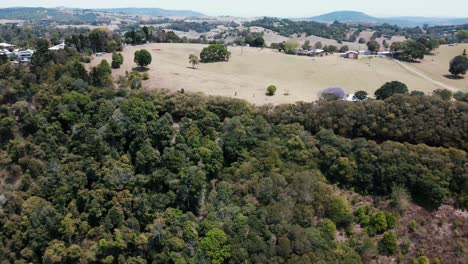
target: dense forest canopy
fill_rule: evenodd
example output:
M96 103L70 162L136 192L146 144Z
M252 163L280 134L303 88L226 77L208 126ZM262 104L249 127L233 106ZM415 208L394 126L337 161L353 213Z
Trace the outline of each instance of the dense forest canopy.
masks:
M122 41L113 33L102 29L68 36L69 48L52 52L48 50L48 40L41 38L33 41L36 51L29 65L2 61L0 68L0 260L5 263L367 263L382 255L395 256L407 261L421 255L415 248L410 253L398 244L395 229L399 214L399 210L378 208L372 204L356 209L343 190L386 199L405 193L410 199L429 210L435 210L445 203L464 209L468 208L467 103L417 94L394 95L384 100L370 100L360 103L322 100L314 103L300 103L293 105L255 107L245 101L180 93L146 92L135 84L134 74L120 78L118 83L112 82L110 64L104 61L88 72L83 63L83 53L120 50ZM467 238L460 235L461 251L450 258L451 263L462 263ZM153 34L142 29L144 36L162 36L160 30Z

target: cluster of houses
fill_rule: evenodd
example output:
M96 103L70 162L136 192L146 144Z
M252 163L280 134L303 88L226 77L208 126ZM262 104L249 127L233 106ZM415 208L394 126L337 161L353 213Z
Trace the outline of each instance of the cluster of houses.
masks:
M311 57L317 56L321 56L326 52L322 49L312 49L308 50L300 49L296 51L296 54L302 56L313 56Z
M15 50L15 45L10 44L6 43L0 43L0 56L3 56L8 58L11 60L13 60L18 63L26 63L30 62L35 51L29 48L24 50L16 49ZM51 51L55 51L60 50L65 48L65 43L62 43L58 45L50 48L48 49Z

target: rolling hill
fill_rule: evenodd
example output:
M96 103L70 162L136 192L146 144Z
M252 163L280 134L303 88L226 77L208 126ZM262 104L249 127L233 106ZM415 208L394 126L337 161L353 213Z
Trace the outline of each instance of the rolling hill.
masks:
M189 10L169 10L157 8L110 8L108 9L94 9L97 11L101 11L113 13L128 14L135 14L155 16L172 16L193 17L200 17L205 16L204 14L197 12Z
M396 17L380 18L371 16L361 12L353 11L337 11L313 17L305 18L303 20L313 21L325 23L331 23L337 21L344 23L360 23L381 24L386 23L406 27L411 27L422 26L426 24L430 26L441 25L457 25L464 24L468 23L468 18L444 18L422 17Z
M66 12L72 9L68 10L55 8L29 7L14 7L10 8L0 8L0 19L9 19L28 20L33 21L42 20L65 21L94 21L98 18L93 12L89 12L85 10L75 9L71 12Z

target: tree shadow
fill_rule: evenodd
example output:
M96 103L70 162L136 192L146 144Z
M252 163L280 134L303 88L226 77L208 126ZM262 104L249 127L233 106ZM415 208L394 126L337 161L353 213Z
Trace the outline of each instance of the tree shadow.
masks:
M140 73L149 71L149 68L145 67L134 67L133 69L132 67L132 71L136 72L140 72Z
M464 77L460 75L455 75L447 74L442 76L446 77L445 78L453 80L459 80L464 79Z

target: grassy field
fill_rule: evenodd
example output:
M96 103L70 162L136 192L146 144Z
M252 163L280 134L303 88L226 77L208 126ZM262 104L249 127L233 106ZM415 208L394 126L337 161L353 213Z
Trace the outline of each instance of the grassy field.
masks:
M433 56L426 56L421 63L406 63L406 65L414 67L417 70L425 75L429 76L435 80L451 86L460 90L467 92L468 90L468 78L466 75L464 79L452 79L448 70L449 68L449 63L455 56L463 54L463 50L466 49L468 53L468 44L460 44L456 46L452 46L444 45L435 51Z
M229 62L201 64L194 71L188 63L189 54L199 54L205 45L189 44L148 44L139 46L127 46L123 52L125 61L121 69L114 70L114 76L124 75L126 71L130 71L136 66L133 60L133 55L136 50L145 48L150 51L153 57L153 62L149 67L150 80L144 82L144 88L149 90L165 88L174 91L183 89L187 92L202 92L209 95L219 95L245 99L255 104L271 104L292 103L299 101L312 101L317 99L320 91L326 88L338 86L344 88L347 93L352 93L358 90L364 90L372 94L383 84L388 81L398 80L407 84L411 90L419 90L428 93L441 87L428 79L424 78L391 60L384 58L362 58L358 60L347 60L335 55L314 58L285 55L274 50L249 48L231 47L232 56ZM421 70L445 83L455 81L460 90L466 90L466 80L450 80L440 76L446 73L448 66L447 62L441 62L445 66L425 66L426 62L408 67L422 67ZM266 95L266 87L271 84L277 85L278 89L277 94L271 97ZM97 65L103 58L111 62L111 53L95 59L89 66ZM443 47L437 56L433 56L434 64L438 64L438 58L448 57L442 53L450 49Z

